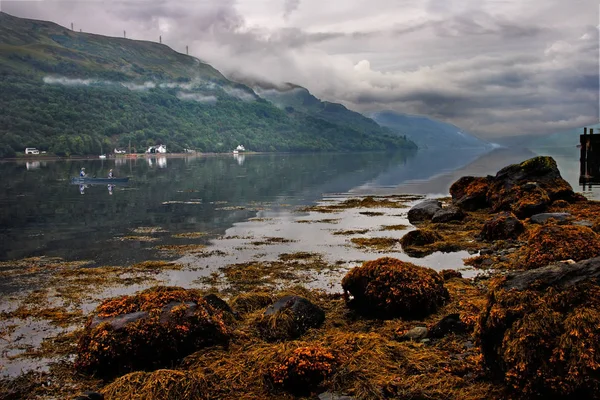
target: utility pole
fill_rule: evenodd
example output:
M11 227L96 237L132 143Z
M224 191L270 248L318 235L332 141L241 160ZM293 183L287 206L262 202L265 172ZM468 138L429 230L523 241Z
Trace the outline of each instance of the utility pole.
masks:
M159 43L162 44L162 36L159 36Z
M71 24L71 30L73 31L74 30L73 21Z
M126 32L124 29L124 38L126 38Z
M188 48L187 44L186 47L186 55L189 55Z
M81 34L82 30L80 27L80 32Z

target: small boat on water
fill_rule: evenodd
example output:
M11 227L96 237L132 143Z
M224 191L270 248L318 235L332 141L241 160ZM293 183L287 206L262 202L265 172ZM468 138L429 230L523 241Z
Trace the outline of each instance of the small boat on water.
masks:
M84 177L71 177L71 184L89 184L100 183L104 184L117 183L125 183L129 181L129 177L117 178L104 178Z

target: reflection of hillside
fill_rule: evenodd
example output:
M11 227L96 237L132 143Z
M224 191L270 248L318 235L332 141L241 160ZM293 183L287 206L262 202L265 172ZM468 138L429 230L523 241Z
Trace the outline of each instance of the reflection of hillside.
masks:
M390 188L405 184L408 182L416 182L424 180L429 180L433 177L450 172L466 165L480 157L481 155L487 153L485 149L433 149L429 150L421 150L415 153L414 157L407 159L405 164L396 166L387 170L363 186L352 190L358 192L367 192L375 190L380 192L382 187L386 188Z
M2 206L0 213L0 258L15 258L33 254L53 254L78 258L107 258L114 262L125 257L129 262L138 259L150 245L137 242L106 241L114 237L129 234L128 229L143 226L159 226L171 232L186 230L220 233L234 223L253 216L261 203L284 199L287 204L306 204L319 199L323 192L345 191L374 177L406 159L406 155L379 153L344 154L260 155L247 157L242 165L230 157L169 159L166 168L159 168L158 163L148 164L147 159L120 161L118 166L112 161L49 162L46 167L30 171L23 165L8 163L0 165L1 176L8 177L0 188L0 199ZM91 186L81 196L76 186L69 185L68 178L76 175L83 165L90 176L105 176L110 168L114 168L116 176L131 176L129 187L116 187L111 197L104 186Z
M495 173L506 165L523 161L536 155L528 149L497 149L487 153L460 153L454 152L455 158L447 161L449 166L460 164L457 168L441 168L436 171L432 169L425 171L419 170L420 174L414 174L419 177L430 173L430 177L400 180L405 176L400 174L397 184L390 183L384 188L374 189L379 193L396 193L435 194L447 194L452 183L461 177L469 175L482 176ZM364 187L357 188L352 191L360 193L374 190L365 185ZM410 164L410 170L421 167L424 158L422 153L421 159L416 164ZM443 167L439 159L434 164ZM381 180L378 178L374 181L380 184ZM433 152L427 152L433 158ZM368 185L373 185L370 181ZM390 174L386 173L386 177Z

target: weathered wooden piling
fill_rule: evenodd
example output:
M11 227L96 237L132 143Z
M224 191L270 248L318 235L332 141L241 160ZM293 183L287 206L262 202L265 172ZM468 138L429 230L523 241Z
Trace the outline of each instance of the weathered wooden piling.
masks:
M580 138L580 183L582 184L586 183L589 184L593 183L597 184L600 183L600 134L594 135L594 129L590 127L588 135L588 129L584 127L584 131Z

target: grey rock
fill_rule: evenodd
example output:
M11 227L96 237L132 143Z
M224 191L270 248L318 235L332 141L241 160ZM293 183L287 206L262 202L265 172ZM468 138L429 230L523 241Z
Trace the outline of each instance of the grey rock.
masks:
M452 221L457 220L461 220L465 218L465 213L457 207L451 206L438 211L434 214L432 218L432 222L436 223L440 223Z
M542 213L533 215L530 219L532 223L539 224L543 224L547 222L551 219L553 219L558 222L561 223L567 222L571 217L571 214L567 213Z
M442 203L438 200L433 199L429 199L417 204L411 208L408 212L408 219L411 224L413 224L425 221L430 221L433 217L438 211L442 210Z
M590 221L586 220L583 220L579 221L575 221L571 224L579 226L583 226L587 227L592 228L594 224Z
M428 337L433 338L441 338L451 333L464 333L467 331L467 327L465 323L461 321L459 314L456 313L447 315L438 322L429 330Z
M310 328L317 328L325 321L325 312L319 307L303 297L293 295L295 296L286 296L280 299L265 310L264 315L270 315L289 309L293 315L294 321L294 336L300 336L307 330Z
M109 323L114 330L118 330L123 328L129 324L137 321L144 318L149 316L148 312L142 311L125 314L119 315L114 317L102 318L95 316L90 324L90 328L93 328L102 323Z
M355 400L355 398L353 397L331 392L327 391L329 392L324 392L318 395L318 399L321 400Z
M416 327L409 330L409 331L398 337L398 341L419 341L426 338L428 334L428 329L425 327Z
M564 289L576 285L580 282L590 279L595 279L600 280L600 257L590 259L581 261L573 264L569 263L556 263L543 267L527 271L508 274L504 283L503 287L507 289L512 289L523 290L527 288L535 282L537 288L543 288L549 286Z

